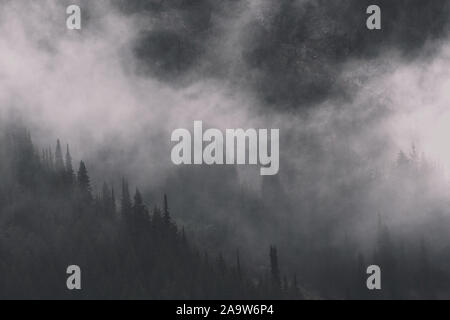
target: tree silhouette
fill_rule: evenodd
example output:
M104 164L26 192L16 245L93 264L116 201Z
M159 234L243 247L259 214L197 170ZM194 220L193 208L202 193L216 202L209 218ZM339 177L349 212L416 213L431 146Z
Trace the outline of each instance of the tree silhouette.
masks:
M65 170L62 152L60 141L58 138L55 153L55 168L57 172L59 172L63 173Z
M122 217L129 218L131 213L132 205L131 200L128 183L125 179L122 179L122 190L121 209L121 213Z
M278 257L277 250L275 246L271 246L270 249L270 257L271 277L271 281L273 286L277 289L279 289L281 285L280 277L280 273L278 263Z
M78 189L83 198L87 200L92 200L92 197L90 180L87 169L83 161L80 161L80 164L79 169L77 175Z
M73 185L75 180L75 176L72 163L72 159L69 148L69 145L67 145L66 152L65 160L66 176L66 183L70 186L72 186Z
M163 215L164 221L166 224L167 225L171 225L172 221L171 220L170 214L168 208L167 196L168 195L164 194L164 206Z

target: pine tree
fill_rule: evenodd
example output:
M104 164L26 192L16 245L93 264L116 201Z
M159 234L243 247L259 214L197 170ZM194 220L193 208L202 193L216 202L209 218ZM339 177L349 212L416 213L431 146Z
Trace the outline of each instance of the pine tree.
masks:
M170 214L168 209L168 205L167 196L168 195L164 194L164 205L163 218L166 225L169 226L171 225L171 219Z
M159 231L161 228L163 224L163 218L161 214L161 209L156 206L154 206L152 218L152 225L154 229Z
M55 153L55 168L57 172L64 172L65 168L64 169L64 165L60 141L61 140L57 139L57 143Z
M90 179L88 175L88 172L85 165L83 161L80 161L80 165L77 177L78 186L80 193L88 199L92 199L90 180Z
M270 255L271 271L271 275L272 283L275 287L276 288L280 288L281 283L280 280L280 275L278 263L278 259L277 250L275 246L271 246L270 249Z
M73 185L75 178L75 176L72 164L72 159L69 148L69 145L67 145L65 160L66 176L66 181L68 185Z
M136 189L134 200L133 210L134 214L133 214L135 221L136 221L140 224L147 222L147 211L145 206L143 202L142 196L139 190L140 189Z
M134 198L134 208L139 209L143 206L143 202L141 193L140 193L139 189L136 189L135 195Z
M129 214L130 216L132 206L131 201L129 190L128 183L125 179L122 179L122 190L121 209L121 213L123 217L129 217Z
M49 163L49 167L52 171L54 168L54 158L53 153L51 149L52 148L48 148L47 152L48 154Z

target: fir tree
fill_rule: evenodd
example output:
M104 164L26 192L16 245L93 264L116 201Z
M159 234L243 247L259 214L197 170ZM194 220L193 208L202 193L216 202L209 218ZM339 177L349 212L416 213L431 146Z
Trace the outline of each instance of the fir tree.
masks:
M169 226L170 224L171 226L171 219L170 214L168 209L168 205L167 196L168 195L164 194L164 205L163 216L165 224Z
M121 213L123 217L129 217L131 212L132 207L130 195L129 191L128 182L124 179L122 179L122 190L121 209Z
M133 210L134 214L133 214L135 221L139 223L140 224L145 224L147 221L147 211L145 206L143 202L142 196L139 190L140 189L136 189L134 200Z
M271 246L270 249L270 257L271 271L271 275L272 283L276 288L280 288L281 283L280 280L280 275L278 263L278 259L277 250L275 246Z
M88 175L88 172L85 165L83 161L80 161L79 171L78 172L77 177L78 187L81 194L87 198L90 199L92 198L91 190L90 179Z
M64 169L64 164L61 147L60 142L60 141L58 138L55 153L55 168L57 171L58 172L64 172L65 168Z
M72 164L72 159L69 148L69 145L67 144L65 160L66 176L66 181L68 185L73 185L75 178L75 176Z

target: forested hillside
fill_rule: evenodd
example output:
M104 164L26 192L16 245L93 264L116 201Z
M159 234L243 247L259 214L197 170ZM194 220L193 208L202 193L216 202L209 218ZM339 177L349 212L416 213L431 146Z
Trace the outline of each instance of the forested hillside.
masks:
M4 130L1 137L0 174L2 181L0 188L0 298L34 298L89 299L93 298L142 299L285 298L303 298L294 276L290 280L281 281L276 248L270 247L270 267L266 273L256 274L249 268L243 267L245 261L236 250L236 261L226 262L220 252L206 252L191 242L183 227L179 227L170 215L168 197L162 193L161 205L146 203L138 189L132 192L127 181L123 178L120 192L105 183L100 192L92 190L87 167L82 160L75 170L68 145L63 148L58 139L55 150L47 149L40 150L32 142L31 134L26 130L17 127ZM82 273L82 290L68 290L66 286L66 268L72 264L80 266Z

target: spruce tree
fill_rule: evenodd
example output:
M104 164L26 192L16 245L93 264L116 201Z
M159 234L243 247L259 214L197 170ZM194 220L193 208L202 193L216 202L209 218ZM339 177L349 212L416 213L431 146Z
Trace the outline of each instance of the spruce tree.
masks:
M156 206L154 206L152 220L152 224L155 229L159 231L160 230L163 223L163 217L162 217L160 208Z
M168 195L164 194L164 205L163 218L166 225L171 225L171 219L170 214L168 209L168 205L167 196Z
M48 151L49 167L52 171L53 170L55 166L54 165L54 158L53 153L51 149L52 148L48 148L47 153Z
M128 182L124 179L122 179L122 191L121 208L121 212L122 216L127 217L130 215L132 206L131 204L131 200L129 191Z
M90 199L92 198L91 190L90 179L88 175L88 172L85 165L83 161L80 161L80 165L79 170L77 176L78 187L81 194L87 198Z
M272 284L273 284L275 288L280 288L281 283L280 279L280 275L278 263L278 259L277 250L275 246L271 246L270 249L270 254L271 272Z
M136 220L137 221L142 222L146 220L146 211L145 206L143 202L142 196L138 188L136 190L134 198L134 203L133 207L134 217Z
M64 165L60 141L61 140L57 139L57 143L55 153L55 168L57 171L58 172L64 172L65 168L64 169Z
M66 177L66 181L68 185L73 185L75 178L75 176L72 164L72 159L69 148L69 145L67 145L67 147L65 159Z

